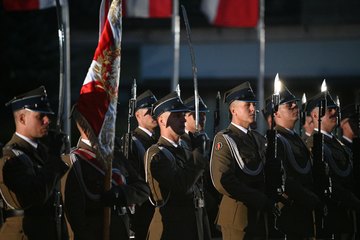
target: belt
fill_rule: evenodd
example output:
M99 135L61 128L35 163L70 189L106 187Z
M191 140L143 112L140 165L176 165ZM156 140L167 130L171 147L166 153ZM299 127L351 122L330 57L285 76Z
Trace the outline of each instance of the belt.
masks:
M24 210L13 209L9 209L9 210L4 211L4 217L6 218L13 217L17 217L24 216Z

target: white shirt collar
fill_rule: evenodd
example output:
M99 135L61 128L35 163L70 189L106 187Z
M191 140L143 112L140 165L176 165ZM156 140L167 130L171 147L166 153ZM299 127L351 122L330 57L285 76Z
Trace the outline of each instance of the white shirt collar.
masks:
M247 129L243 127L232 122L231 123L231 124L242 131L243 131L246 135L249 129Z
M333 138L333 135L323 130L321 130L321 133L331 138ZM318 129L316 128L314 128L314 131L318 132Z
M162 137L169 142L175 147L177 148L179 145L179 144L163 136Z
M29 138L23 135L16 132L15 133L16 135L22 139L27 142L31 145L36 149L38 147L38 143L36 141L32 140Z
M353 143L353 141L347 137L343 135L342 137L347 141L350 143Z
M145 132L145 133L151 137L153 134L152 132L147 129L140 126L139 125L139 129L140 129Z

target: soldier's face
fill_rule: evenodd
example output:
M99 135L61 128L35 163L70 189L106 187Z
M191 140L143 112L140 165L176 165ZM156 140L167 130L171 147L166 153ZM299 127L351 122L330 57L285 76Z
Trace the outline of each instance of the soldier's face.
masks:
M171 128L176 134L180 136L181 135L185 133L185 121L186 123L185 117L185 113L183 112L171 112L167 120L167 127Z
M335 127L337 123L337 109L335 108L327 108L325 112L325 114L322 118L322 129L328 132L331 132Z
M153 130L158 126L157 122L151 115L151 109L140 109L136 111L135 115L138 122L139 126L143 127L151 131L155 131Z
M186 113L185 117L186 121L186 129L189 131L194 133L196 131L195 120L195 113L193 112L188 112L190 113ZM199 112L199 131L203 131L205 127L206 117L206 113L204 112Z
M25 136L29 137L31 139L36 139L41 138L47 135L49 127L50 121L49 117L45 114L44 113L36 112L25 109L23 112L23 116L21 118L22 123L24 127L24 133L26 134Z
M235 100L230 105L230 111L232 115L232 122L246 128L248 128L255 120L256 103L252 102L247 102Z
M299 112L298 109L298 107L295 101L294 101L279 105L278 111L277 111L276 115L278 115L286 120L294 123L297 121Z

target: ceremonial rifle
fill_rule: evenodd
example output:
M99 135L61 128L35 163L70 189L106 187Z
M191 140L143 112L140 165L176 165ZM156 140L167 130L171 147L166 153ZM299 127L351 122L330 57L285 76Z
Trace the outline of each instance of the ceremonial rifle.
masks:
M220 106L221 96L219 91L217 92L216 101L216 105L214 113L214 123L213 134L216 135L216 134L219 130L220 120Z
M303 93L302 99L301 110L300 108L299 119L299 135L302 136L303 131L303 127L305 123L306 119L306 103L307 101L305 93Z
M324 160L324 136L321 132L321 124L322 120L321 119L325 114L327 107L327 90L326 81L324 80L321 87L321 91L323 95L318 103L318 131L314 133L313 138L313 147L312 151L313 155L313 172L315 177L316 175L318 179L315 182L319 196L324 204L323 209L323 217L327 216L328 212L327 205L326 203L331 196L332 190L332 184L330 175L329 171L329 167L328 163ZM324 223L324 218L322 221L322 228Z
M134 78L131 90L131 98L129 99L128 108L127 128L127 132L125 134L123 138L122 145L122 151L124 155L127 159L129 159L130 151L132 150L131 148L132 144L131 143L132 139L131 128L131 120L134 116L136 104L136 94L137 90L136 79Z
M282 165L281 161L277 161L277 132L275 128L275 113L277 112L280 101L280 97L281 83L278 74L277 74L274 81L274 92L272 96L271 103L271 128L267 130L266 136L267 138L267 142L266 159L267 159L265 167L265 173L267 186L267 190L272 199L277 199L283 194L284 190L284 182L282 170Z

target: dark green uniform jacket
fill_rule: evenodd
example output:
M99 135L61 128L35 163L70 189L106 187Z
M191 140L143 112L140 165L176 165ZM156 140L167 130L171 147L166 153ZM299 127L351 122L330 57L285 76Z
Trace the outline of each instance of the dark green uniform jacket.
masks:
M148 239L152 240L161 239L181 240L188 239L192 240L199 239L210 239L210 233L205 224L207 220L202 207L196 208L195 204L199 202L193 198L199 198L199 192L196 183L203 172L205 165L205 161L198 150L194 150L191 154L187 154L182 146L175 147L163 137L160 137L158 143L149 148L146 154L145 159L147 166L147 179L154 199L160 206L156 208L149 230L149 235ZM164 150L160 150L159 147L164 147L171 155L164 153ZM197 218L201 223L200 229L197 226Z
M295 133L278 126L276 128L278 133L277 148L277 159L282 162L284 173L285 193L289 198L289 204L282 209L280 217L278 217L277 222L279 230L290 236L307 237L311 237L315 236L314 227L315 221L313 211L320 203L320 199L314 192L311 164L311 155L305 144L299 136Z
M2 159L4 165L2 174L4 183L7 189L1 189L11 205L17 209L24 209L23 229L29 240L40 240L38 239L50 240L57 239L56 223L55 218L55 188L61 178L68 168L66 164L62 161L60 156L53 156L49 155L47 149L43 144L39 143L37 149L21 138L14 134L12 138L6 145L3 150L4 155ZM66 224L61 224L61 231L62 239L67 239Z
M133 133L132 138L132 147L129 159L137 172L145 180L144 160L144 156L146 151L149 147L157 142L157 140L154 136L150 136L140 128L136 128ZM135 214L131 216L131 222L132 228L135 234L136 239L144 240L146 238L148 230L154 211L154 207L149 201L145 201L141 206L136 206Z
M335 136L331 137L324 135L324 157L329 167L329 175L331 179L331 183L332 189L331 198L326 200L324 203L327 207L328 213L324 219L325 223L325 232L338 234L341 233L354 233L354 216L353 211L356 210L360 211L360 201L354 194L354 182L352 165L349 153L346 149ZM308 146L313 147L313 135L308 142ZM315 173L313 178L316 182L316 175L326 175Z
M74 165L71 169L66 180L65 197L65 206L68 220L74 233L75 240L97 240L102 239L103 229L103 218L104 204L99 200L94 199L90 194L102 194L104 186L104 175L96 168L85 159L74 154L75 160ZM113 164L113 172L118 169L126 179L126 184L120 185L122 194L120 194L123 202L125 203L123 207L131 206L133 204L141 204L148 198L149 190L146 184L126 160L120 157L115 153ZM117 208L112 208L111 215L110 240L121 239L129 239L129 219L127 211L125 213L119 205ZM78 145L78 148L94 152L92 148L80 141ZM79 183L82 178L84 185ZM91 192L88 195L86 191Z
M267 229L264 212L269 204L269 200L265 193L264 164L265 160L266 142L264 137L255 131L251 131L253 136L246 134L231 123L227 129L218 133L214 139L210 164L212 179L216 189L223 195L219 209L218 220L218 224L222 227L235 229L244 233L242 236L235 237L234 239L240 239L247 236L254 236L265 237L267 233ZM232 144L236 145L237 151L228 147Z

